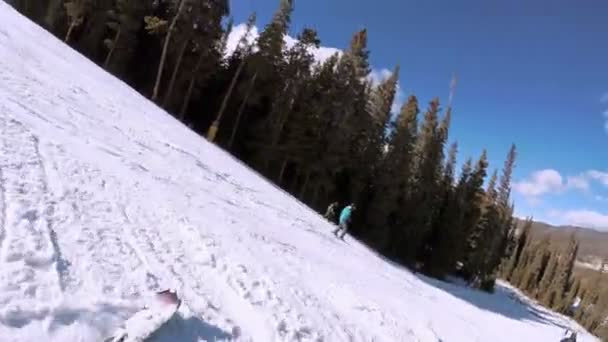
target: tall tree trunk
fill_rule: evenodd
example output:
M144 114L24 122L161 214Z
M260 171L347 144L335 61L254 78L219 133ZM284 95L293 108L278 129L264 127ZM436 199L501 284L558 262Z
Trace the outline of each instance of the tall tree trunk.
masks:
M309 181L311 173L310 169L309 171L308 169L305 174L305 179L300 191L299 198L302 201L304 201L304 198Z
M224 97L219 111L217 116L210 128L207 136L209 141L213 142L218 131L220 122L226 108L229 97L230 98L237 81L243 69L245 64L246 58L243 58L240 63L235 74L232 79L227 92Z
M313 194L313 207L319 207L319 202L318 204L319 199L320 185L321 184L319 180L315 185L314 187Z
M289 104L287 110L280 114L278 125L275 131L271 146L274 147L279 143L281 135L286 124L289 118L290 113L293 107L295 100L295 94L290 94L292 95L289 101ZM285 92L290 85L288 82L285 87ZM295 75L299 78L299 73ZM295 85L291 84L294 88L295 88Z
M205 54L202 50L201 52L191 77L189 84L180 112L179 119L183 122L185 118L185 114L189 105L189 104L195 83L197 74L201 66Z
M297 187L300 176L300 174L299 169L296 168L295 172L295 176L293 177L293 181L288 188L289 190L289 192L297 192L298 188Z
M282 162L280 171L278 179L278 183L279 185L282 183L284 175L288 162L287 158L286 160L285 158L283 162Z
M242 114L246 105L251 92L255 83L257 76L257 71L256 71L253 76L247 89L246 92L245 96L239 108L237 115L236 121L233 127L231 135L228 146L229 149L233 149L232 148L236 134L237 131L239 126Z
M74 28L76 27L76 22L74 19L70 25L68 29L67 33L64 40L65 43L68 43Z
M180 68L185 52L190 41L186 39L179 52L178 58L174 67L167 91L166 90L165 95L163 101L163 107L167 108L166 107L168 103L170 97L173 91L178 72Z
M158 97L158 93L159 89L165 62L169 43L171 39L172 34L174 30L178 19L182 11L184 6L185 0L181 0L179 5L178 10L171 23L165 39L158 70L156 80L151 100L155 102Z
M121 35L122 29L122 28L120 25L119 27L114 40L111 48L107 55L107 56L104 62L104 68L107 68L110 62L112 56L116 48L116 46Z

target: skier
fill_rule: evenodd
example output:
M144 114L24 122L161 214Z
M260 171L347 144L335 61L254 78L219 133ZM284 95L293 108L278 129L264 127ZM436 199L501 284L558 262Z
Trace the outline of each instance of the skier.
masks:
M333 231L333 234L342 239L344 239L344 237L346 233L351 220L351 215L352 211L356 209L355 205L354 204L350 204L343 209L340 215L338 228ZM343 232L340 236L339 234L340 230Z
M577 340L577 334L576 332L569 329L566 329L565 333L564 334L564 338L559 341L561 342L576 342Z
M566 313L568 316L573 317L578 309L581 303L581 298L577 296L574 300L573 302L567 310Z
M335 222L336 212L336 210L338 206L338 202L332 202L328 207L326 212L324 216L325 218L326 219L331 222Z

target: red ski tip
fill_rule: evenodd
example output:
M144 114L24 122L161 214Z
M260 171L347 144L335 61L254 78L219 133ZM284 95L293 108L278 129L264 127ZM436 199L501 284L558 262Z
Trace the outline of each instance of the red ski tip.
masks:
M181 301L180 300L175 291L173 291L169 289L168 289L158 292L157 293L157 297L163 301L164 302L170 304L177 304L179 305Z

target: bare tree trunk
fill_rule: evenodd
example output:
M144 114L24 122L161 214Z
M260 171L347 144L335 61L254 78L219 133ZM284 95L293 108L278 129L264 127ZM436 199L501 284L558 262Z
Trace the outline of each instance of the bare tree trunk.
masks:
M313 206L319 206L318 200L320 188L320 182L317 182L314 188L313 193Z
M118 30L111 48L104 62L104 68L107 68L110 62L112 56L116 48L116 46L121 35L122 29L122 28L123 27L119 26Z
M247 89L246 92L245 96L239 108L237 115L236 121L233 127L231 135L228 146L229 149L231 149L233 145L236 133L238 129L240 122L242 114L246 105L251 92L255 83L257 76L257 71L256 71L253 76Z
M274 134L271 146L274 147L279 143L281 135L285 125L289 118L290 113L293 107L295 100L295 94L293 94L290 100L289 105L287 110L280 114L278 125ZM287 92L288 88L293 85L288 82L285 86L284 92ZM296 74L296 78L300 75L298 74L300 73Z
M73 21L70 25L67 32L66 36L64 40L65 43L68 43L74 28L76 27L76 21Z
M236 84L237 80L241 73L243 69L245 64L246 58L243 58L240 63L235 74L232 79L227 92L224 97L219 111L217 116L215 120L210 128L208 135L208 140L213 142L216 134L219 129L219 125L222 117L226 108L228 100L230 97Z
M297 187L300 176L300 173L298 169L296 169L295 172L295 176L293 177L293 181L291 185L288 188L291 193L291 191L295 192L297 191Z
M309 182L311 171L309 170L307 170L305 175L305 179L300 192L299 199L302 201L304 201L304 195L305 197L307 187Z
M180 121L182 121L183 122L185 118L185 114L189 105L189 104L195 83L196 79L196 75L198 72L202 63L204 56L204 52L201 52L201 53L198 60L189 83L189 84L180 112Z
M169 85L164 97L163 102L163 107L166 107L170 97L173 91L178 72L180 67L186 50L190 40L186 40L182 46L179 52L178 58L174 67L174 69L170 80Z
M284 159L283 163L282 163L278 179L278 183L279 185L282 183L285 171L287 166L288 160L286 159Z
M178 19L182 11L184 6L185 0L181 0L179 5L178 10L171 23L165 39L158 70L156 80L151 100L155 102L158 97L158 93L162 76L164 66L166 58L168 47L170 40Z

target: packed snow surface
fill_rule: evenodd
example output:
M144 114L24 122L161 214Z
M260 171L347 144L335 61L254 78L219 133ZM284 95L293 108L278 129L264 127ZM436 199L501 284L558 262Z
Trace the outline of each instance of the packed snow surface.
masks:
M153 341L485 341L558 341L567 326L582 332L582 341L596 341L570 320L539 307L502 283L493 295L419 276L386 261L349 236L344 243L331 234L332 225L218 148L208 143L156 106L0 1L0 341L101 341L160 289L175 288L183 301L177 315L153 336Z

